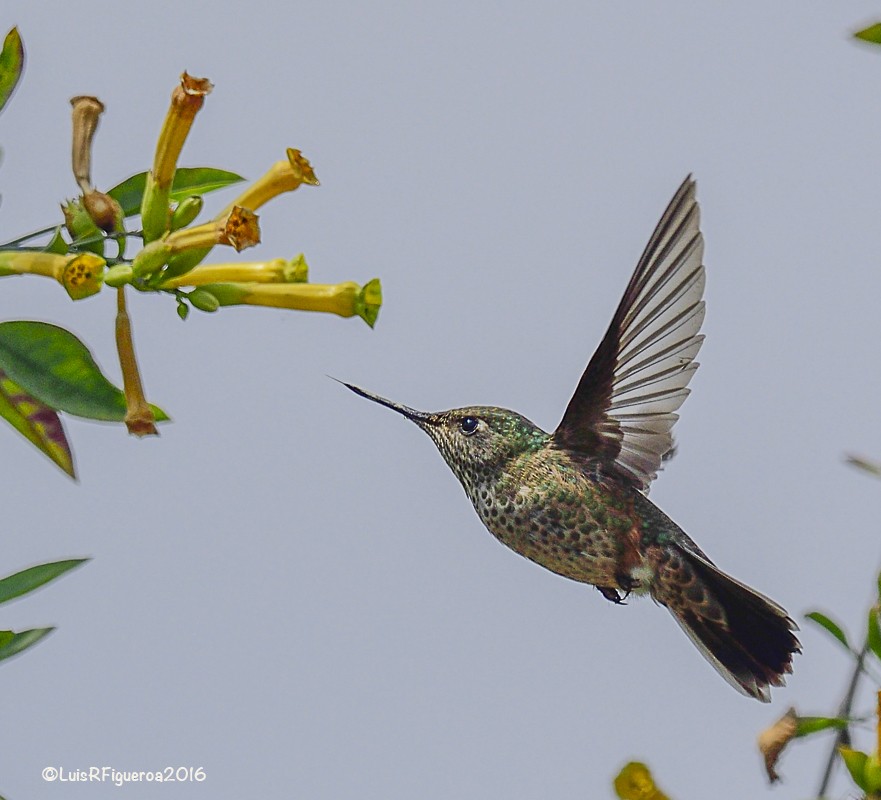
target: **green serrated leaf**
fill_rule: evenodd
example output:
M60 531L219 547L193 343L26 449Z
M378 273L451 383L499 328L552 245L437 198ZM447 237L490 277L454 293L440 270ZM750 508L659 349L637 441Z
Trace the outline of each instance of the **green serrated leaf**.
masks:
M84 563L90 559L69 559L34 566L9 576L0 580L0 604L4 603L33 591L43 585L59 577L68 571Z
M797 738L806 736L832 728L839 729L847 728L851 721L845 718L827 717L809 717L797 717L795 737Z
M0 649L0 661L14 656L35 644L54 630L54 627L41 628L28 630L13 634L12 638L5 643Z
M849 651L851 650L847 637L842 628L823 613L819 612L811 612L806 615L806 619L810 620L826 630L836 639Z
M244 180L244 178L232 172L210 167L195 167L193 168L180 168L176 171L170 196L171 201L177 202L194 195L201 195L221 189ZM142 172L128 178L106 192L120 204L126 217L132 216L140 212L142 198L146 185L147 172Z
M881 23L877 23L868 27L853 34L855 38L872 43L881 44Z
M9 321L0 323L0 367L11 379L28 393L51 408L89 419L118 422L124 421L126 405L123 393L106 379L100 370L87 347L72 333L55 325L34 321ZM157 421L166 421L170 418L158 407L150 405Z
M52 253L60 255L66 255L69 251L69 246L62 234L62 229L59 225L55 230L49 243L43 248L44 252Z
M859 788L866 790L864 775L864 770L866 762L868 758L867 754L845 747L839 747L839 752L852 778Z
M868 615L867 636L867 643L870 650L881 660L881 627L879 627L879 610L878 606L873 606L870 610Z
M60 418L56 412L27 393L0 369L0 416L7 420L13 427L54 462L72 478L76 477L72 453Z
M13 27L6 36L0 56L0 111L4 107L14 92L19 82L25 64L25 55L23 43L16 27Z

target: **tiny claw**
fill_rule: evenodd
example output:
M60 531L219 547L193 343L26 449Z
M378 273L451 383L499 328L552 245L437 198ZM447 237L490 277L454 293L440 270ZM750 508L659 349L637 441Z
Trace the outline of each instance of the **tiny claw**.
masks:
M595 588L597 588L605 599L617 605L622 605L626 604L624 600L630 592L629 588L623 599L615 588L598 586Z
M635 580L630 576L626 574L620 574L615 576L620 588L624 590L624 595L622 601L627 599L634 589L638 588L639 582Z

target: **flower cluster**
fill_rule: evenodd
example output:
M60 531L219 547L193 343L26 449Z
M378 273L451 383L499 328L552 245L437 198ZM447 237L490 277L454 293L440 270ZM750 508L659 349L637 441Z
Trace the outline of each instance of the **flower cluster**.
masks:
M57 236L50 252L21 249L0 250L0 275L33 274L53 277L63 285L73 300L97 294L103 286L169 293L177 298L179 315L185 317L191 306L210 312L227 305L252 305L333 313L345 317L358 316L373 327L381 304L381 288L378 278L365 283L311 284L302 254L291 261L279 259L258 262L202 264L214 246L230 246L238 252L261 242L257 210L278 195L320 183L309 160L298 150L292 148L209 222L191 225L203 206L201 195L180 196L176 180L179 175L178 158L195 119L212 87L210 81L183 74L173 94L157 143L152 170L104 193L95 188L91 179L92 144L104 106L95 96L73 97L73 130L72 169L82 194L62 207L70 243ZM123 221L140 212L143 246L131 260L123 257L127 234ZM140 176L143 187L137 206L125 208L118 198ZM108 238L119 242L119 255L114 259L105 258L104 249Z

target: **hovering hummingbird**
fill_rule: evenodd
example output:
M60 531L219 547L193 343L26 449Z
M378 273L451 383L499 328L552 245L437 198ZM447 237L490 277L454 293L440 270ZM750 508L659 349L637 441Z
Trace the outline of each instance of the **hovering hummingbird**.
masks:
M737 691L769 703L771 686L783 686L794 653L800 652L796 626L781 606L721 571L671 519L646 498L649 486L673 448L671 431L697 365L695 359L704 338L699 332L705 314L703 248L694 182L689 176L679 188L654 230L606 333L581 378L557 429L549 435L519 413L495 407L473 406L432 413L414 410L346 383L349 389L410 419L431 437L490 532L511 549L559 575L595 586L606 599L621 605L629 594L646 594L669 611L702 654Z

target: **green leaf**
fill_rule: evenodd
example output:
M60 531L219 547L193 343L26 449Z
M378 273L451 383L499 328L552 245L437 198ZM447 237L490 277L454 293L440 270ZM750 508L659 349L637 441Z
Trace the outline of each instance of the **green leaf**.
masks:
M48 244L43 248L44 252L52 253L62 255L66 255L69 251L69 246L67 242L64 238L61 232L62 228L59 226L55 228L52 238Z
M23 43L16 27L13 27L6 36L0 56L0 111L4 107L16 89L24 67L25 55Z
M180 168L176 171L169 200L176 202L191 196L204 194L221 189L244 180L244 178L232 172L211 167L197 167L193 168ZM140 213L141 201L146 185L146 172L142 172L128 178L106 192L119 203L126 217Z
M59 416L54 410L32 397L0 370L0 415L8 421L13 427L53 461L72 478L76 477L71 448L68 442Z
M6 634L12 634L11 638L6 637L0 641L6 641L0 648L0 661L9 658L19 653L35 644L41 639L53 631L55 627L48 627L23 631L18 633L14 633L10 631L2 632Z
M851 648L844 632L840 626L834 622L828 617L820 612L811 612L806 615L806 619L811 620L831 634L835 638L850 652Z
M0 580L0 604L4 603L33 591L43 585L59 577L66 572L84 563L90 559L70 559L37 565L14 574Z
M858 787L866 791L864 775L864 769L868 757L865 753L845 747L839 747L839 752L852 778Z
M876 605L870 609L868 617L868 622L867 643L870 650L881 660L881 628L879 628L879 607Z
M846 718L826 717L797 717L796 722L796 729L795 738L802 737L832 728L841 729L845 728L850 724L850 720Z
M855 38L872 43L881 44L881 23L877 23L868 27L853 34Z
M106 379L98 367L87 347L69 331L51 324L33 321L10 321L0 323L0 366L14 382L25 389L27 393L54 409L90 419L119 422L123 421L126 413L126 405L123 393ZM166 421L170 418L158 407L150 405L157 421Z

